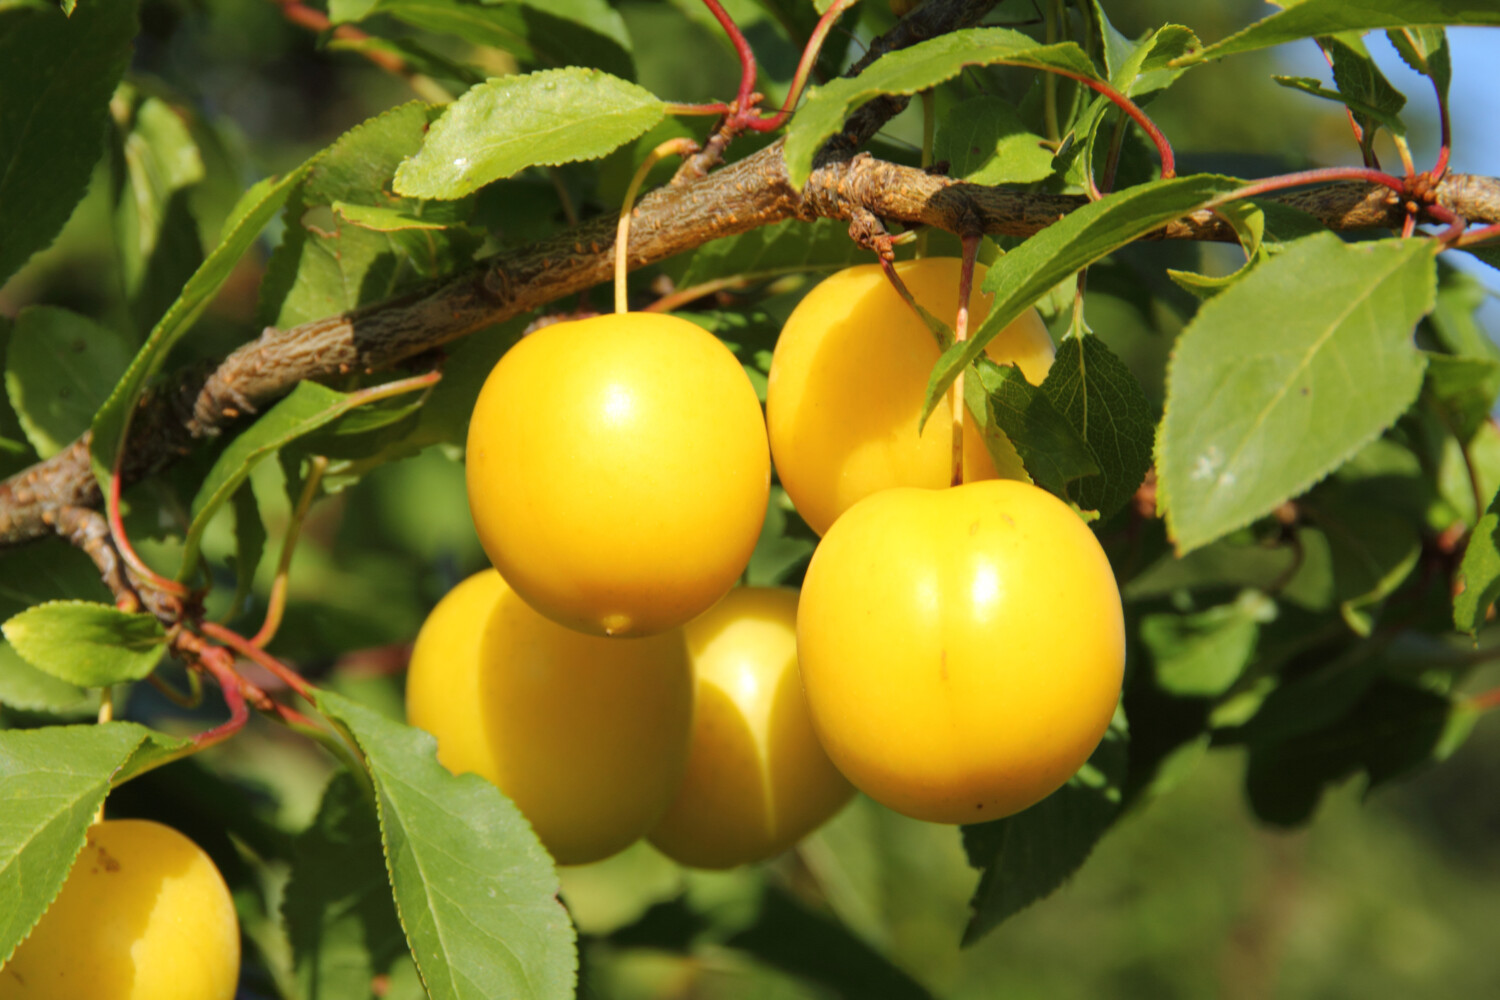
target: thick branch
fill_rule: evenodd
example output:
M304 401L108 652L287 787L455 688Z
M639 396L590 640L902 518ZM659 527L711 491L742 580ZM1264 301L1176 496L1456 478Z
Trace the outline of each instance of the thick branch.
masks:
M443 284L347 313L282 330L270 329L229 356L214 371L191 370L141 403L127 449L126 478L136 480L192 449L195 439L211 435L287 393L301 379L322 379L352 372L375 372L487 326L527 312L611 279L614 221L606 217L522 249L495 256ZM924 224L951 231L1027 237L1085 203L1083 197L1033 194L965 183L861 155L819 167L800 194L789 185L778 143L699 180L659 190L643 200L633 215L629 260L632 268L660 261L717 239L788 219L849 218L859 209L909 225ZM0 546L48 535L47 513L68 506L98 506L101 497L89 467L87 435L57 455L0 483ZM1386 188L1362 183L1337 183L1292 193L1280 199L1311 214L1334 231L1400 226L1404 209ZM1440 203L1476 224L1500 222L1500 179L1452 174L1437 188ZM1170 224L1158 233L1159 238L1228 241L1235 236L1218 218L1206 211Z

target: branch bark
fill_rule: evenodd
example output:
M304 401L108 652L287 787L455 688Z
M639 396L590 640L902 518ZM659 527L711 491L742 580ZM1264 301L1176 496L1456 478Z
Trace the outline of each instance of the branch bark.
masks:
M403 360L611 279L615 220L603 217L529 246L487 259L451 279L384 302L283 330L270 328L217 364L179 373L143 400L132 425L122 472L128 483L144 477L287 393L301 380L383 370ZM631 268L653 263L719 239L785 220L849 219L857 213L957 232L1028 237L1085 203L1081 196L1045 195L971 184L861 155L824 155L803 191L795 191L788 180L779 142L711 174L660 189L642 200L633 213L628 256ZM101 497L88 460L87 434L64 450L0 483L0 548L51 534L49 518L65 507L98 507ZM1338 182L1288 194L1279 199L1310 214L1334 231L1398 227L1405 217L1399 200L1383 186ZM1437 188L1439 202L1472 223L1500 223L1500 178L1450 174ZM934 0L916 11L897 42L909 42L978 20L995 0ZM1170 223L1154 238L1229 241L1235 236L1217 217L1205 212ZM831 149L863 142L894 111L887 105L877 113L857 112Z

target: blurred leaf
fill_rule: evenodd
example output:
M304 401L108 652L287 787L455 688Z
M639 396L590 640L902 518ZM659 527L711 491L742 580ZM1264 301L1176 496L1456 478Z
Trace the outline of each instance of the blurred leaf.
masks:
M529 166L559 164L599 158L655 125L665 113L664 103L643 88L597 70L571 68L493 79L468 91L432 125L418 153L400 165L395 174L395 191L408 196L444 199L460 198L495 180L504 179Z
M382 53L400 60L417 73L438 79L452 79L467 87L481 83L486 76L471 67L454 60L412 38L384 38L373 36L361 38L341 38L336 35L328 38L325 44L329 51L345 51L363 54Z
M1391 84L1381 71L1357 33L1319 37L1316 41L1330 62L1335 83L1340 94L1352 101L1348 106L1357 111L1356 104L1373 109L1375 113L1356 114L1356 119L1365 134L1362 144L1367 151L1372 147L1376 123L1387 125L1395 135L1404 134L1399 116L1407 98ZM1389 119L1394 119L1395 127L1390 124Z
M762 526L761 534L746 569L746 583L750 586L769 586L786 585L793 571L803 564L811 555L816 546L816 537L793 511L783 489L779 485L772 488L767 514Z
M119 151L115 213L115 234L126 292L137 330L143 335L153 327L204 258L197 225L189 206L188 190L205 178L204 163L184 117L163 99L141 94L128 84L118 89L114 102L127 110L116 112L116 134Z
M965 392L967 404L976 411L983 409L988 416L981 429L989 446L992 426L998 429L1020 457L1026 471L1037 485L1064 499L1070 499L1069 484L1075 480L1097 474L1100 470L1092 450L1084 438L1043 389L1029 384L1018 368L1012 365L999 366L985 357L977 365L978 379L966 379ZM968 388L971 382L980 383L973 389ZM998 465L1003 453L994 457ZM981 394L978 400L973 399L976 391Z
M107 491L108 480L133 408L147 381L159 371L172 347L186 334L229 277L235 265L305 175L310 161L276 181L267 177L247 191L229 217L224 238L187 283L176 301L160 320L109 397L93 418L90 450L94 473L102 489Z
M1290 545L1271 545L1235 537L1220 540L1180 556L1169 552L1125 584L1121 591L1128 601L1144 600L1178 591L1253 588L1263 590L1271 589L1293 569L1298 559L1296 550Z
M126 612L112 606L82 601L53 601L30 608L4 621L3 632L13 649L34 667L66 682L85 687L101 687L140 679L150 674L166 650L166 634L159 620L152 614Z
M1096 335L1064 339L1041 389L1086 442L1099 468L1098 476L1083 479L1073 499L1084 509L1097 511L1106 519L1125 504L1141 484L1151 463L1155 417L1136 377Z
M334 201L331 206L337 216L361 228L379 232L389 232L415 229L422 230L441 230L450 224L443 221L427 221L407 215L396 209L351 204L341 201Z
M0 286L36 251L50 244L82 197L99 156L110 97L129 60L136 29L136 3L126 0L83 0L69 16L50 6L0 9L0 107L0 219L4 219L4 239L0 241Z
M31 606L53 600L77 599L107 601L110 595L89 557L60 538L48 538L0 552L0 619L9 618Z
M1445 738L1453 717L1449 699L1422 688L1384 679L1375 681L1349 713L1332 724L1282 741L1269 743L1251 742L1245 789L1258 818L1279 826L1297 826L1310 819L1326 786L1363 770L1369 789L1433 760L1436 754L1451 749L1453 740Z
M511 53L524 62L548 66L591 66L621 77L634 78L631 42L622 17L604 0L494 0L478 3L468 0L332 0L329 14L335 22L357 20L379 14L389 14L407 24L425 31L456 36L471 44L492 46Z
M134 723L114 722L101 725L61 726L0 732L0 802L5 802L5 819L0 825L0 964L6 962L59 892L74 861L85 844L85 834L109 789L111 779L148 735L148 731Z
M1460 444L1467 445L1487 420L1500 392L1500 357L1459 357L1428 352L1423 391L1423 398L1455 436Z
M1334 593L1349 626L1362 635L1369 635L1372 625L1360 609L1382 600L1396 589L1414 569L1421 554L1422 540L1417 528L1401 515L1356 498L1337 498L1319 495L1308 505L1313 521L1320 527L1328 540L1334 578Z
M1190 551L1267 512L1320 479L1397 418L1420 389L1424 358L1411 344L1411 328L1432 307L1434 282L1431 247L1400 239L1349 245L1331 235L1309 237L1263 264L1236 285L1205 303L1179 338L1168 371L1168 398L1157 447L1160 504L1179 552ZM1304 281L1308 272L1320 275L1317 284Z
M1473 635L1477 633L1496 598L1500 596L1500 494L1496 494L1470 536L1458 571L1457 582L1463 588L1453 598L1454 625L1460 631Z
M386 858L403 927L425 985L434 1000L506 996L524 1000L571 997L577 979L573 929L556 897L558 882L548 858L521 813L492 785L473 774L454 776L435 760L436 741L424 732L392 722L344 698L325 692L318 699L320 711L349 730L366 757L375 789Z
M218 510L242 485L258 463L290 443L309 434L353 409L370 401L363 393L340 393L313 382L301 381L294 390L237 436L219 456L192 501L192 520L185 537L183 559L178 578L186 579L198 570L198 553L204 530Z
M995 297L988 316L963 344L955 344L940 357L929 379L923 411L924 420L960 370L977 358L991 339L1031 305L1070 275L1143 235L1240 186L1237 180L1205 175L1151 182L1107 195L1102 199L1085 205L1027 239L988 271L982 289Z
M441 109L412 101L369 119L340 136L310 167L303 185L287 200L285 235L272 256L261 291L259 310L262 323L284 328L352 309L399 293L418 284L450 273L470 260L474 240L461 225L469 203L425 203L388 194L391 177L404 157L416 151Z
M1500 359L1500 349L1477 321L1476 314L1491 295L1486 286L1473 275L1459 270L1440 257L1438 269L1438 288L1435 308L1425 321L1444 349L1455 355L1479 358Z
M1237 681L1254 654L1260 624L1275 617L1277 608L1271 599L1256 591L1245 591L1236 602L1185 615L1165 614L1147 615L1141 621L1139 629L1141 639L1150 652L1155 665L1155 678L1160 689L1179 696L1211 698L1223 694Z
M1341 0L1302 0L1214 44L1178 60L1178 65L1188 65L1320 35L1445 24L1500 25L1500 9L1483 0L1363 0L1355 5Z
M57 679L29 664L7 642L0 642L0 704L10 708L62 717L72 717L93 714L98 706L98 700L94 693Z
M1108 731L1083 768L1056 792L1031 807L1008 818L962 827L963 843L971 866L982 871L971 905L974 912L964 933L964 945L972 944L1009 917L1053 893L1084 863L1096 843L1118 816L1127 763L1128 736L1123 714L1118 712Z
M823 86L810 88L807 97L789 124L784 154L787 171L793 186L800 190L811 172L815 156L826 140L837 132L853 110L881 94L915 94L957 76L965 66L1002 64L1046 70L1055 69L1097 80L1092 62L1076 44L1069 42L1045 46L1019 32L1005 28L975 28L952 32L882 56L856 77L841 77Z
M15 320L5 360L5 382L10 401L29 441L41 459L52 457L88 429L96 410L107 399L121 373L128 367L133 350L117 332L68 310L51 306L32 306L22 310Z
M1451 58L1445 31L1440 27L1422 27L1408 26L1386 32L1387 37L1407 64L1415 71L1428 77L1434 82L1441 97L1446 99L1451 79Z
M1053 173L1053 151L1045 145L1044 137L1028 131L1011 105L998 97L983 95L958 102L938 119L933 147L933 159L948 162L950 175L978 184L1027 183L1045 179Z
M846 225L831 219L821 219L811 224L791 220L712 241L694 251L686 270L676 284L682 290L709 282L732 278L752 282L804 271L833 270L868 259L869 254L848 238Z
M231 614L236 613L250 595L256 574L264 552L267 535L254 491L248 482L233 493L234 527L234 548L231 560L236 580L235 591L230 604Z
M1377 123L1384 126L1395 135L1405 136L1405 127L1400 117L1339 90L1334 90L1323 87L1320 81L1314 78L1277 75L1272 77L1274 81L1285 87L1345 105L1356 113L1356 117L1367 123Z
M379 824L373 806L351 774L341 771L329 782L313 823L295 839L290 875L281 907L293 951L298 981L306 997L362 997L369 994L374 976L385 971L407 952L384 863Z

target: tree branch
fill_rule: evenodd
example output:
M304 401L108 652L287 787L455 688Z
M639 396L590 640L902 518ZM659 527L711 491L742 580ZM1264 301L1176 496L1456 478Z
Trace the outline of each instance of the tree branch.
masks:
M270 328L219 363L179 373L141 402L126 449L122 474L127 483L139 480L288 392L301 380L379 371L425 351L611 279L615 220L603 217L535 244L489 258L452 278L367 307L282 330ZM925 225L956 232L1028 237L1087 202L1082 196L1047 195L976 185L859 155L829 156L868 138L893 111L864 107L832 142L801 193L791 188L779 142L706 176L661 188L642 200L632 216L630 267L649 265L715 240L785 220L848 219L859 211L911 225ZM98 507L101 498L88 461L87 434L64 450L0 483L0 548L51 534L48 518L64 507ZM1311 214L1332 230L1390 228L1403 222L1403 206L1392 191L1365 183L1336 183L1283 195L1280 200ZM996 0L929 0L876 45L881 52L977 21ZM1436 189L1438 203L1473 223L1500 223L1500 179L1449 174ZM1204 211L1165 226L1154 238L1232 241L1235 235L1215 214Z

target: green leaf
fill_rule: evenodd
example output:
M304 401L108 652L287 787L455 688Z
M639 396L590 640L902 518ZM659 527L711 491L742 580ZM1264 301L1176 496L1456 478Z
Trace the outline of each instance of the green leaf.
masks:
M1455 719L1450 700L1429 690L1386 679L1376 680L1349 713L1330 725L1280 742L1251 744L1245 791L1259 819L1281 826L1304 824L1312 815L1326 785L1362 771L1367 774L1367 788L1372 788L1438 757L1452 745L1448 730Z
M1319 480L1395 420L1420 390L1424 359L1412 344L1412 329L1433 306L1435 281L1432 247L1425 241L1393 240L1347 245L1331 234L1309 237L1255 269L1239 283L1205 303L1178 340L1168 370L1167 404L1158 442L1159 501L1179 552L1189 551L1251 521Z
M982 289L995 295L989 314L967 340L946 350L934 367L928 384L923 413L924 422L938 399L947 391L957 373L980 355L989 341L1025 310L1064 279L1129 242L1203 206L1217 196L1241 187L1237 180L1205 174L1148 183L1117 192L1083 206L1024 241L988 271Z
M1440 256L1438 271L1438 288L1435 308L1426 321L1436 339L1446 351L1455 355L1479 358L1500 359L1500 350L1479 322L1476 315L1489 299L1490 293L1487 287L1473 275L1459 270Z
M1086 441L1043 389L1029 384L1019 369L1012 365L1000 366L984 357L978 364L978 379L966 379L965 390L966 402L975 413L982 411L987 415L980 428L992 452L996 451L991 428L997 428L1019 456L1026 471L1037 485L1065 499L1070 499L1069 484L1080 478L1096 475L1100 470L1093 453ZM1002 444L1000 453L993 456L998 466L1006 455ZM982 394L977 400L973 394L977 391ZM970 385L976 382L980 384L971 390Z
M472 207L468 202L428 203L389 195L390 179L403 158L419 149L426 131L442 109L412 101L371 118L343 134L313 162L301 187L287 200L285 235L272 256L261 291L260 322L284 328L328 316L395 295L419 283L450 274L469 261L476 240L460 224Z
M267 178L247 191L227 221L224 238L189 280L167 313L162 317L92 423L91 458L96 479L105 490L132 411L147 381L159 371L172 347L185 335L231 274L231 270L305 175L311 160L276 182Z
M352 775L341 771L328 783L315 819L294 841L290 875L281 907L294 958L298 981L306 997L354 997L367 995L374 976L385 973L407 952L385 867L376 810Z
M419 152L401 165L395 175L395 191L406 196L448 199L460 198L493 181L507 178L526 167L559 164L599 158L651 128L665 115L665 104L646 89L598 70L571 68L493 79L468 91L433 124Z
M971 903L973 913L964 933L964 944L972 944L1009 917L1053 892L1086 861L1095 844L1118 816L1126 771L1128 737L1123 714L1118 712L1108 731L1083 768L1058 791L1022 812L1007 818L961 828L969 864L983 872Z
M90 715L98 708L98 700L93 693L59 680L31 666L7 642L0 642L0 704L14 709L63 717Z
M511 53L525 63L546 66L592 66L624 78L634 78L631 41L622 16L604 0L491 0L482 4L466 0L333 0L329 13L337 23L386 13L420 30L455 36L468 44L492 46Z
M1371 503L1362 494L1343 495L1338 491L1319 491L1306 506L1309 517L1327 538L1333 578L1333 594L1347 623L1357 634L1370 635L1374 624L1362 609L1381 601L1395 591L1415 567L1422 550L1422 540L1418 530L1404 514Z
M113 104L128 110L115 113L118 150L116 177L115 232L126 293L137 329L148 332L172 303L187 280L203 261L203 251L196 222L189 206L189 190L205 178L204 161L185 120L186 115L156 96L143 96L127 83L119 88Z
M1278 75L1271 78L1278 84L1318 97L1346 105L1365 123L1376 122L1385 127L1395 135L1404 136L1406 131L1404 124L1399 117L1339 90L1326 89L1316 78L1284 76Z
M1317 41L1330 62L1335 82L1340 94L1349 99L1351 109L1357 104L1374 109L1375 114L1366 113L1355 116L1366 133L1363 144L1367 150L1373 145L1373 127L1376 122L1387 124L1395 134L1403 134L1399 114L1406 102L1405 96L1391 85L1371 56L1362 39L1356 33L1320 37ZM1394 119L1396 127L1390 125L1387 119Z
M70 726L0 732L0 801L5 803L4 821L0 823L0 965L4 964L58 894L85 840L85 834L110 787L111 778L140 746L150 731L131 723L116 722L103 725Z
M159 620L151 614L126 612L109 605L83 601L54 601L35 606L7 620L3 626L4 635L17 652L34 667L68 683L86 687L101 687L140 679L150 674L166 650L166 634Z
M1251 538L1237 536L1220 540L1179 557L1169 552L1123 586L1122 593L1127 601L1146 600L1171 594L1177 591L1230 590L1243 588L1272 589L1295 569L1299 557L1295 548L1289 545L1269 546Z
M1445 33L1441 27L1405 27L1385 32L1388 38L1406 63L1414 70L1433 79L1439 94L1446 99L1451 79L1451 57Z
M450 224L443 221L429 221L407 215L396 209L352 204L342 201L334 201L331 206L337 216L361 228L379 232L390 232L406 230L441 230Z
M1112 86L1127 96L1138 99L1168 87L1187 71L1187 67L1174 66L1174 61L1197 50L1202 47L1195 33L1182 25L1168 24L1154 31L1139 42L1125 59L1110 69L1109 79Z
M525 1000L562 1000L573 996L577 966L573 929L557 897L558 881L547 856L521 813L492 785L472 773L454 777L435 758L436 740L422 731L400 725L335 694L323 692L317 701L324 714L348 728L367 760L375 788L386 859L401 920L424 983L433 1000L473 1000L501 996Z
M267 534L255 494L248 482L233 494L234 523L234 551L230 559L235 575L235 590L229 606L235 611L241 609L252 591L255 577L265 549Z
M89 428L93 415L108 397L120 375L129 365L133 349L120 334L76 313L54 306L34 306L23 309L16 319L5 358L5 385L10 401L30 443L41 458L50 458Z
M1500 25L1500 9L1486 0L1361 0L1357 4L1343 0L1302 0L1196 53L1186 55L1177 60L1177 65L1189 65L1320 35L1432 25Z
M367 401L361 395L340 393L313 382L303 381L290 393L239 435L219 456L194 497L191 509L192 519L185 537L180 579L186 579L197 571L199 550L204 530L221 506L233 496L260 462L286 445L309 434Z
M856 77L841 77L821 87L812 88L789 124L784 154L789 180L799 191L810 175L815 156L826 140L839 130L850 113L859 106L882 94L910 95L926 90L959 74L965 66L999 64L1062 72L1077 77L1099 80L1092 62L1074 42L1044 45L1019 32L1004 28L974 28L949 33L882 56Z
M1099 475L1082 480L1073 499L1083 509L1096 510L1106 519L1127 502L1141 484L1150 465L1156 420L1152 408L1135 376L1098 336L1074 337L1063 342L1041 389L1087 444L1099 468Z
M51 243L85 192L93 167L103 151L102 140L110 97L127 64L136 27L136 4L127 0L83 0L70 17L50 7L0 10L0 153L0 219L4 219L4 238L0 240L0 286L35 252Z
M1500 493L1492 500L1470 536L1459 568L1457 580L1462 588L1453 598L1454 628L1474 636L1483 624L1487 613L1500 593Z
M1053 151L1045 145L1044 138L1026 129L1015 110L1008 102L994 96L982 95L955 104L938 121L933 146L933 159L948 162L950 175L979 184L1028 183L1045 179L1053 173Z
M1462 357L1426 352L1427 363L1422 397L1454 435L1460 444L1467 445L1488 418L1500 393L1500 359L1492 357Z
M709 242L692 253L686 270L676 284L683 290L710 281L738 279L750 282L766 280L788 274L841 268L869 259L869 254L848 238L846 225L831 219L821 219L811 224L790 220Z
M1260 624L1273 619L1277 613L1275 603L1259 591L1243 592L1236 602L1185 615L1159 614L1143 616L1138 634L1154 662L1157 687L1176 696L1211 698L1223 694L1237 681L1254 654Z

